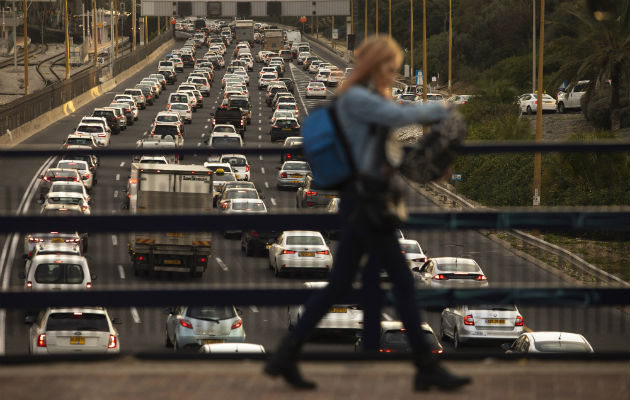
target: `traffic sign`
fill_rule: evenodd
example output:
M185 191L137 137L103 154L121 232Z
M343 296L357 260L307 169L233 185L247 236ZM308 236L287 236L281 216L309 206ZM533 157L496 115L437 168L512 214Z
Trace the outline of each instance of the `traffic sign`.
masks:
M416 85L422 85L423 83L423 71L421 70L416 70Z
M462 179L462 175L460 174L452 174L451 180L456 181L461 181Z
M333 29L332 32L332 39L337 40L339 39L338 29Z

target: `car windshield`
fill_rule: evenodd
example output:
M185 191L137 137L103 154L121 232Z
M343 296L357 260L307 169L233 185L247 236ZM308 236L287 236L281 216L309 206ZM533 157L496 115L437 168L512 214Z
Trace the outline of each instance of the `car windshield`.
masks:
M109 332L109 325L105 315L103 314L72 312L66 313L53 313L49 315L46 326L46 331L96 331Z
M70 156L63 156L63 158L61 159L68 160L75 160L84 161L90 165L91 165L93 161L90 155L79 155L73 154Z
M485 305L481 304L483 305L470 305L466 307L470 310L479 310L500 311L515 311L516 309L514 305Z
M277 119L275 124L280 127L297 127L297 123L295 120L291 119Z
M102 126L92 125L79 125L77 129L77 131L89 133L98 133L103 132L103 128Z
M66 178L70 178L74 179L77 176L75 171L47 171L46 176L47 178L60 179Z
M414 243L415 244L402 244L400 245L401 249L404 253L422 253L421 249L420 249L419 245Z
M466 262L460 262L458 263L449 263L443 264L441 263L437 266L440 271L463 272L481 272L478 266L472 263Z
M325 88L325 85L322 83L309 83L308 87L312 88L321 89Z
M86 165L83 163L79 163L71 161L61 161L57 164L58 168L71 169L83 170L87 169Z
M240 146L241 142L239 137L215 137L213 138L212 139L212 146L215 147L226 146L224 147Z
M541 352L590 352L591 350L587 344L583 342L563 341L535 341L534 345L537 350Z
M35 271L35 280L37 283L48 284L79 284L83 282L84 276L82 266L77 264L57 263L44 263L38 265Z
M258 196L256 192L252 190L230 190L225 193L225 198L228 199L237 199L241 198L246 199L258 199Z
M179 120L178 116L174 115L158 115L157 117L157 121L162 122L178 122Z
M292 163L287 163L285 164L283 169L288 170L311 171L310 170L309 164L305 163L304 163L290 162Z
M404 94L400 96L401 98L401 99L405 100L414 101L416 97L416 95L412 94Z
M177 94L172 94L170 97L169 102L172 103L188 103L188 97L187 95Z
M186 104L178 103L174 103L176 104L172 104L171 107L172 110L188 110L188 105ZM175 121L177 120L176 118Z
M324 245L324 242L322 238L318 236L297 236L290 235L292 236L287 236L286 241L286 245Z
M216 126L213 131L214 132L227 132L234 133L236 132L234 127L232 126Z
M84 186L81 184L69 184L61 182L58 182L53 184L50 190L50 192L59 192L74 193L78 193L82 194Z
M57 196L52 196L47 199L49 204L62 204L79 205L82 203L82 199L79 197Z
M265 207L263 203L259 202L251 202L247 201L249 202L233 202L232 204L232 208L233 210L244 211L264 211Z
M231 182L236 181L234 174L230 173L226 173L222 174L215 174L213 178L214 183L215 182Z
M186 312L186 316L197 319L210 320L219 320L233 318L237 316L233 307L227 306L195 306L193 307L188 307Z
M236 99L232 99L231 101L230 99L229 106L232 107L237 107L245 109L249 109L249 102L246 100Z
M90 146L93 145L93 141L91 139L87 138L68 138L66 142L66 144L73 145L86 145Z
M163 136L166 135L176 135L178 134L178 130L177 126L173 125L156 125L154 128L154 134L158 134Z
M242 157L223 157L221 160L222 163L228 163L233 166L247 166L246 159Z

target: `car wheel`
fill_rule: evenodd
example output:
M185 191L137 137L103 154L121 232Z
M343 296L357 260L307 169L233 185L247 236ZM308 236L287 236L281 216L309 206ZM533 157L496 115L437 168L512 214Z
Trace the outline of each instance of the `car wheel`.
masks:
M532 115L533 113L533 112L530 106L527 106L526 111L526 112L528 115Z
M558 103L558 112L563 114L566 113L566 109L564 103L560 102L562 103Z
M444 326L444 322L442 318L440 321L440 340L445 341L448 339L446 334L445 331Z
M168 335L168 332L165 332L165 338L166 336L165 343L165 347L169 348L173 347L173 344L170 339Z
M458 330L454 330L453 339L453 346L455 349L459 349L462 347L462 343L460 341L459 335L457 331Z

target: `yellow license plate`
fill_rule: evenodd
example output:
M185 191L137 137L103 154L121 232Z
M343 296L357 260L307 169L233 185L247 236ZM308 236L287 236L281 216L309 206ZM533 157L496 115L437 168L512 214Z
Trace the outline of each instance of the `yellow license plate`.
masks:
M54 243L63 243L66 241L62 238L54 237L56 238L52 238L51 242Z
M164 259L164 263L170 265L177 265L181 264L181 260L166 259L165 261Z
M306 257L314 257L315 255L315 253L313 252L301 252L300 251L299 256Z
M286 131L290 131L293 129L289 128L284 128L281 130Z
M222 343L226 342L224 340L216 339L206 339L202 341L204 342L202 343L207 344L213 344Z
M271 245L269 244L267 244L266 247L266 249L270 249Z
M183 237L183 233L181 232L167 232L167 236L170 237Z
M332 313L347 313L347 308L345 307L332 307L329 312Z
M486 323L491 324L505 324L505 319L488 319L487 318Z
M291 177L294 178L301 178L302 176L303 175L296 174L292 174Z
M301 181L297 180L291 180L290 183L301 183Z
M85 337L79 336L71 336L70 339L70 344L73 345L84 345L85 343Z

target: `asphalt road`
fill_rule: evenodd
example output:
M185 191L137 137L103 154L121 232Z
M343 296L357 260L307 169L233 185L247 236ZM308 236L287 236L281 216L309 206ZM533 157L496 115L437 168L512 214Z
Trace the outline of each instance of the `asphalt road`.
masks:
M127 252L128 235L114 232L110 234L91 235L88 255L92 272L98 275L94 288L142 288L170 285L189 287L198 285L222 287L250 286L267 287L274 285L300 286L305 279L276 279L268 269L266 258L247 258L240 251L240 241L224 239L221 235L214 235L213 254L206 272L200 280L171 275L135 278ZM491 285L523 287L568 284L557 276L515 255L475 230L454 232L405 232L407 237L417 239L430 256L469 256L475 258L482 267ZM630 328L626 312L610 309L529 308L521 307L528 328L535 330L559 330L583 333L597 350L629 350L627 338ZM36 202L37 176L43 165L53 164L55 160L43 158L0 160L0 174L5 195L0 195L0 210L10 213L38 212L41 206ZM123 320L119 327L121 349L131 351L168 351L164 346L164 315L161 309L112 309L109 314ZM120 209L131 162L129 157L103 157L98 172L98 183L92 191L92 213L114 214L128 212ZM81 117L91 112L93 108L109 104L115 93L131 87L156 69L151 65L92 103L57 121L25 142L21 146L56 146L61 144L68 133L73 131ZM271 350L287 329L287 316L285 308L259 308L254 305L242 308L244 325L250 342L262 344ZM263 192L267 207L272 211L295 210L295 192L278 191L275 186L279 156L248 157L252 168L252 179ZM245 139L248 146L270 145L268 134L271 111L264 102L264 93L257 90L256 78L262 64L255 64L251 77L250 96L252 104L252 123L247 128ZM193 114L193 122L185 127L185 146L205 147L203 140L211 130L210 117L221 97L221 78L225 70L219 70L215 78L210 97L204 98L204 107ZM20 290L25 283L17 276L24 266L22 258L22 236L1 237L0 270L2 289ZM0 313L0 354L4 348L7 354L26 354L28 331L21 309ZM168 96L192 69L186 69L185 73L179 73L177 85L169 85L154 105L140 112L139 120L120 134L112 137L111 147L133 147L149 128L155 114L165 108ZM291 63L287 65L285 77L293 77L297 84L296 96L303 116L307 111L326 104L328 100L305 99L304 92L311 76ZM307 350L353 351L352 341L329 339L308 345ZM436 208L431 202L407 187L407 200L412 208ZM343 68L340 58L330 54L322 46L314 45L315 52ZM439 313L430 312L427 317L434 330L439 330ZM463 351L499 351L497 345L472 347ZM204 156L186 158L185 163L202 164ZM226 64L231 57L233 45L226 54ZM253 54L260 50L260 46L254 46ZM386 310L394 319L395 313ZM200 49L198 57L206 50Z

